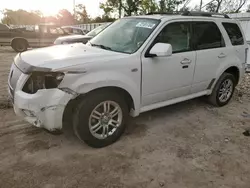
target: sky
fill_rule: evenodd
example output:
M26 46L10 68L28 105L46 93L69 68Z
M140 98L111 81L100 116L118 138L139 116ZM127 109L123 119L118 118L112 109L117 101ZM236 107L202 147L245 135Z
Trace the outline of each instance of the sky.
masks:
M60 10L62 9L66 9L72 12L73 12L73 4L74 0L0 0L0 10L2 10L6 8L14 10L21 9L28 10L38 10L42 11L45 16L54 15ZM103 14L103 12L99 7L99 3L101 2L105 2L105 0L75 0L75 4L84 4L86 7L88 14L92 17L94 17L99 16ZM200 0L191 0L191 1L188 6L193 7L199 4ZM203 4L207 4L205 3L212 1L210 0L203 0ZM2 16L0 12L0 14L0 19Z
M67 9L72 12L73 12L73 2L74 0L0 0L0 8L1 10L6 8L15 10L19 9L30 10L40 10L42 11L44 15L55 15L59 10L63 9ZM103 11L99 9L99 3L104 1L106 0L75 0L75 4L80 4L80 3L85 5L88 13L91 17L102 15Z

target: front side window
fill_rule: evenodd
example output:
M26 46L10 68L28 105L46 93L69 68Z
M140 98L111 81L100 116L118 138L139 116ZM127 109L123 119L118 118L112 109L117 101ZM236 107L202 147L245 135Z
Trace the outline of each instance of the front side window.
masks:
M224 47L225 46L223 37L217 25L213 22L195 22L193 23L194 33L194 40L195 46L197 50L202 50L207 49Z
M105 49L129 54L133 53L139 49L149 36L154 30L160 22L161 21L156 19L140 18L125 18L115 22L91 40L89 44L93 46L98 46Z
M231 41L232 45L243 45L244 43L243 36L237 24L233 23L222 23Z
M172 47L173 53L189 51L191 50L190 39L191 36L190 25L188 22L175 22L177 23L172 23L166 26L159 34L156 38L154 42L154 44L159 43L167 43L172 45Z

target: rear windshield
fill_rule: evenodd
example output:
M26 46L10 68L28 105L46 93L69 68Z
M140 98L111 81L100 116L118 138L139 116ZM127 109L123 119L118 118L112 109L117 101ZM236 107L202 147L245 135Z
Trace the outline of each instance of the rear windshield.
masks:
M233 23L222 23L231 41L232 45L236 46L237 45L243 45L244 43L243 36L237 24Z

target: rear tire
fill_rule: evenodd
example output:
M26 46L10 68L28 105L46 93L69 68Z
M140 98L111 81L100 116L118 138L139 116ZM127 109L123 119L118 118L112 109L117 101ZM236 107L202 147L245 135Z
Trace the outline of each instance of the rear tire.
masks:
M212 105L221 107L222 106L226 105L231 99L233 95L235 88L236 84L236 80L234 75L224 72L226 73L223 73L217 82L213 90L211 95L208 98L208 100Z
M117 93L107 90L101 90L103 91L94 92L82 98L77 106L76 111L73 117L73 129L77 137L88 145L95 148L99 148L107 146L113 143L118 140L124 131L125 127L128 117L128 106L125 101L123 97Z
M14 40L11 45L12 48L17 52L23 52L27 50L28 46L28 42L26 40L22 39L14 39Z

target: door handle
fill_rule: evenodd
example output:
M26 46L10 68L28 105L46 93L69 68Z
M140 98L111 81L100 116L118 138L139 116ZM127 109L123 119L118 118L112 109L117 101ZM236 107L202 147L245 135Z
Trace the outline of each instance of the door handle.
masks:
M220 58L225 58L227 56L223 53L222 53L217 57Z
M191 63L192 61L190 59L184 58L180 63L183 65L187 65Z

